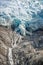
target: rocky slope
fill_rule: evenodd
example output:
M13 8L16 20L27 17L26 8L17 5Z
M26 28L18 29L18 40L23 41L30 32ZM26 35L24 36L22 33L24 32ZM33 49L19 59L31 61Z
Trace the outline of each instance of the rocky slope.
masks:
M23 36L19 35L19 34L14 31L14 32L10 29L12 28L8 29L10 28L0 26L0 65L43 65L43 30L39 31L41 30L37 30L36 32L32 32L34 33L30 36L31 35Z

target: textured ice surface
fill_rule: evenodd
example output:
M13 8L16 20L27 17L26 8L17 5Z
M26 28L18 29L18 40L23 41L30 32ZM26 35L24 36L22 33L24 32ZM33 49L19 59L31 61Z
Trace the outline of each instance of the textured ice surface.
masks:
M12 30L16 30L15 31L20 33L20 34L24 35L28 34L28 33L36 30L40 28L42 28L43 30L43 0L0 0L0 25L9 26L11 26Z

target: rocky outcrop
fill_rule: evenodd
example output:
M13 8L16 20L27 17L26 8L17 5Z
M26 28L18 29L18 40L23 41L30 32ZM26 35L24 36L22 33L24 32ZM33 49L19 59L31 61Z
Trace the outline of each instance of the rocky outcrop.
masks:
M0 26L0 65L43 65L43 31L39 31L39 30L35 32L34 31L30 37L30 35L28 36L22 36L15 32L16 31L13 32L10 27L10 30L9 28Z

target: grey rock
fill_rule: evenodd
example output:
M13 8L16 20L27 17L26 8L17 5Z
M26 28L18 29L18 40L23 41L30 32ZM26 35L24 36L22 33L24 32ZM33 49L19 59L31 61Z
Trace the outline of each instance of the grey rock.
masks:
M43 65L43 31L37 31L31 34L33 35L30 36L22 36L17 33L16 32L11 30L11 28L4 27L0 26L0 65Z

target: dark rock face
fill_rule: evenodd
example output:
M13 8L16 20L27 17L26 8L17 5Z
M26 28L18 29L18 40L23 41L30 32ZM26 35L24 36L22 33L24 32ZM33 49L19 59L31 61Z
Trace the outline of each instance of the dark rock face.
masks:
M22 36L20 35L8 28L4 27L1 26L0 29L0 65L43 65L43 30L41 31L39 30L35 32L34 31L30 37L30 35L28 36Z

